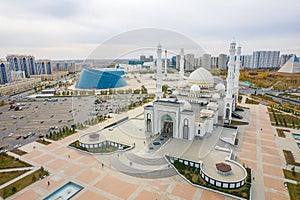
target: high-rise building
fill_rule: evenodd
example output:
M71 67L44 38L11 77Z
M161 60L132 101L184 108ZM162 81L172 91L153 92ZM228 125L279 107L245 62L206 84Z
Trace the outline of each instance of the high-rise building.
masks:
M218 57L211 57L211 68L213 69L214 68L218 68Z
M186 54L185 57L185 71L193 71L194 69L194 54Z
M280 51L255 51L253 52L252 61L252 68L277 68L279 63L279 59Z
M144 55L140 55L140 61L146 61L146 56Z
M9 69L10 73L12 71L24 71L25 75L27 78L31 76L29 75L33 75L37 73L36 72L35 60L34 56L18 55L8 55L6 58L10 65Z
M208 70L212 69L211 68L211 54L203 54L201 61L201 67L203 67Z
M9 72L9 63L4 61L0 61L0 84L10 83L11 81L11 74Z
M201 67L201 58L195 58L194 61L194 67L195 69Z
M36 70L37 68L36 73L37 75L44 74L52 74L52 61L50 60L37 60L36 63Z
M241 58L241 67L248 68L252 68L252 55L242 55Z
M171 66L176 67L176 62L177 64L176 57L177 56L172 56L171 61Z
M283 66L289 59L295 55L296 54L283 54L280 56L279 63L279 67Z
M219 54L218 59L218 68L223 70L224 69L228 68L227 67L227 55L223 54Z
M149 62L153 62L153 56L151 54L149 57Z

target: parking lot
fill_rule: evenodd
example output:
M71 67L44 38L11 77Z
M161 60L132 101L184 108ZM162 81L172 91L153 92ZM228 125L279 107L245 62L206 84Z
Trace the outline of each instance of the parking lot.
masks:
M30 101L23 102L19 101L14 104L15 106L17 103L21 104L20 110L10 109L10 105L7 105L0 107L0 126L1 135L0 146L5 146L9 145L9 150L18 144L26 144L35 140L41 135L45 135L49 132L51 127L59 129L64 126L70 126L79 122L81 123L88 119L95 99L94 97L87 97L75 98L69 97L71 98L58 98L58 101L54 102L45 101L45 99L37 99ZM27 138L23 136L29 135L29 132L33 132L36 134ZM17 137L21 135L21 139Z

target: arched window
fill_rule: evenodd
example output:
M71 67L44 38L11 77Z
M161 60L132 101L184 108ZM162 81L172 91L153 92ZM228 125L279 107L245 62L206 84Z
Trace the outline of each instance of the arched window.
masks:
M183 129L183 139L188 139L189 129L189 125L188 127L189 123L189 120L188 119L184 119L183 124L184 124Z
M152 128L151 115L150 113L147 113L146 118L146 127L147 131L146 129L147 132L152 132Z
M228 119L229 119L230 111L229 107L228 109L227 107L226 112L225 118Z

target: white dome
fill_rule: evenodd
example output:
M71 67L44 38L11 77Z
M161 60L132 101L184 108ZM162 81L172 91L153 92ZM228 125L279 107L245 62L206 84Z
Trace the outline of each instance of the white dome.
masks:
M187 101L186 100L182 100L179 102L183 103L183 110L192 110L192 108L191 104Z
M195 84L191 86L190 91L191 92L195 92L193 93L200 92L200 87L197 85Z
M187 86L187 83L184 81L180 81L177 86L179 87L177 88L183 88Z
M199 68L191 73L189 77L189 82L190 84L194 84L212 87L214 82L213 76L212 75L209 71L202 67Z
M217 99L220 98L220 95L216 93L212 95L212 99L213 98Z
M225 91L225 85L221 83L218 83L215 87L216 90Z

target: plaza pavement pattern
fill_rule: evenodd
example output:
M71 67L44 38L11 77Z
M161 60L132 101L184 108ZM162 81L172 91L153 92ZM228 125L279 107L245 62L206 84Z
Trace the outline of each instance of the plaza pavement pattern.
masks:
M263 105L247 105L250 109L250 122L248 126L244 128L244 132L241 136L242 142L238 155L238 162L247 166L253 169L253 174L254 178L252 192L252 199L267 200L288 200L289 198L288 192L284 185L284 181L285 181L282 169L285 167L285 160L282 151L279 147L276 129L271 126L267 107Z
M29 152L19 158L38 167L42 166L50 172L49 176L25 188L7 199L22 200L42 199L44 198L68 182L71 181L84 187L85 188L75 195L72 199L76 200L97 199L130 199L135 200L172 199L176 199L225 200L233 199L223 195L191 186L187 182L177 175L171 177L154 179L138 178L126 175L106 165L102 168L102 163L92 156L67 147L68 144L78 139L78 135L76 134L46 146L40 145L35 146L37 142L33 142L21 148ZM50 184L48 187L48 180Z
M20 157L21 159L36 166L42 166L50 172L49 176L25 188L7 199L27 200L32 199L43 199L69 181L75 182L85 188L72 198L73 200L98 199L188 199L213 200L226 200L233 199L223 195L206 190L194 187L189 184L177 175L171 177L154 179L138 178L126 175L106 165L102 168L102 163L92 156L67 147L68 144L78 139L78 135L76 134L46 146L39 145L34 148L35 142L22 147L28 153ZM282 166L284 165L282 152L277 149L275 131L271 126L266 107L259 105L251 106L251 111L250 124L245 129L241 129L240 142L241 145L238 151L238 161L250 167L254 170L253 200L274 199L278 200L285 199L289 199L288 193L283 184L284 180L282 170ZM82 132L94 131L99 128L95 126ZM48 187L48 181L51 183Z

